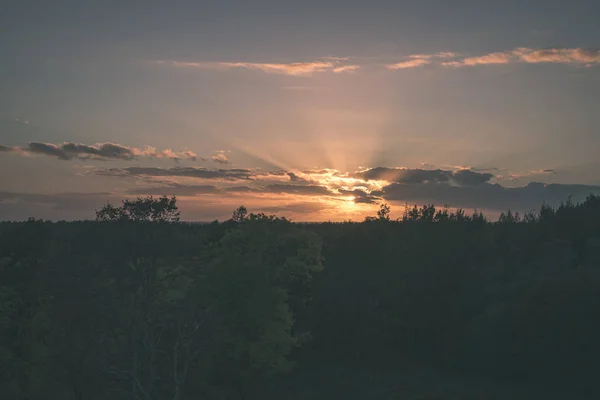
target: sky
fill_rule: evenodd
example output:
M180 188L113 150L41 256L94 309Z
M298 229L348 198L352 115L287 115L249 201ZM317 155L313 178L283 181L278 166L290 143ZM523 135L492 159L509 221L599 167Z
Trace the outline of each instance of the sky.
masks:
M590 193L600 193L600 23L600 2L593 0L535 0L477 1L473 0L271 1L52 1L8 0L0 16L0 220L21 220L31 217L56 220L89 219L101 205L139 196L176 195L184 221L226 220L236 207L288 217L295 221L360 220L375 213L382 202L392 205L392 217L401 216L406 203L481 210L493 218L506 209L523 212L539 209L543 202L555 205L571 196L578 202Z

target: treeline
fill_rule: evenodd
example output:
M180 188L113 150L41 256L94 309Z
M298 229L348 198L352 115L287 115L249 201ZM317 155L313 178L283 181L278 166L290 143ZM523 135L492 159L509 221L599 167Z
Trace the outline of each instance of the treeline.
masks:
M391 372L400 365L426 365L441 371L513 382L550 382L580 390L595 398L593 384L600 349L600 197L591 196L581 204L566 203L555 209L543 205L539 213L520 216L508 213L492 224L481 215L426 206L408 208L400 221L389 220L389 208L383 205L378 215L360 223L332 223L297 225L283 218L249 213L241 206L227 222L204 225L180 224L175 199L144 199L98 210L96 222L53 223L34 220L0 224L0 394L7 399L241 399L290 398L310 385L306 372L329 364ZM302 398L318 398L319 393L312 393Z

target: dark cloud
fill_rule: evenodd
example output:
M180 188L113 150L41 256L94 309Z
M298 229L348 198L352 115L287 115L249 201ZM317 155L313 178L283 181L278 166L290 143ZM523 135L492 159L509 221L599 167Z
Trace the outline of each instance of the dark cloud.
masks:
M471 170L467 169L463 169L457 171L453 173L452 178L456 183L463 185L479 185L490 181L494 176L490 173L485 173L475 172Z
M501 210L510 209L521 212L539 208L544 202L554 206L558 205L572 196L573 201L581 201L591 193L600 194L600 186L557 184L547 184L533 182L523 187L509 188L496 184L483 183L478 185L462 186L454 186L447 184L406 184L394 183L383 188L383 199L390 201L399 201L418 204L431 203L441 205L445 204L454 207Z
M18 148L13 147L9 146L0 145L0 152L14 152L18 151Z
M223 191L215 186L211 185L192 185L172 184L170 185L155 187L146 187L138 188L128 191L129 194L144 195L157 195L180 196L194 196L200 194L209 194L220 193Z
M61 160L82 159L88 159L107 160L111 159L122 160L132 160L138 157L145 157L175 160L197 160L196 154L190 151L177 152L167 149L160 151L148 146L144 149L140 149L112 143L100 143L93 145L89 145L67 142L59 145L55 144L38 142L31 142L25 147L16 147L0 146L1 151L7 152L8 151L24 154L36 154L56 157Z
M251 170L245 169L211 169L200 167L178 167L170 168L148 167L129 167L125 168L117 168L96 170L95 174L104 176L127 177L138 177L142 176L149 177L186 177L206 179L241 180L247 180L252 178L254 174Z
M406 183L444 182L448 182L452 176L452 172L438 169L432 170L419 169L397 168L378 167L358 172L354 174L354 177L365 180L383 180L391 182Z
M474 167L469 169L473 170L471 171L480 172L499 172L503 169L495 167L494 167Z
M22 149L25 151L30 152L35 154L39 154L51 156L55 156L61 160L68 160L70 159L69 155L58 146L56 145L47 143L31 142L26 149Z
M378 193L374 192L368 193L361 189L348 190L340 189L338 191L341 195L348 196L353 196L354 198L353 202L356 203L372 204L376 204L381 201L381 197L373 193Z
M288 172L287 174L292 182L307 182L307 180L303 178L299 177L299 176L292 172Z
M406 184L442 183L453 182L460 185L475 185L487 182L494 177L489 173L481 173L466 169L459 170L454 172L448 170L434 169L420 169L398 168L377 167L352 174L356 178L366 180L383 180L391 182Z
M317 196L322 195L330 195L334 194L325 186L301 185L279 184L273 184L265 187L265 191L272 193L282 193L304 195L313 195Z
M67 154L81 156L89 156L97 158L132 160L135 156L134 151L125 146L111 143L106 143L95 146L73 143L63 143L61 149Z

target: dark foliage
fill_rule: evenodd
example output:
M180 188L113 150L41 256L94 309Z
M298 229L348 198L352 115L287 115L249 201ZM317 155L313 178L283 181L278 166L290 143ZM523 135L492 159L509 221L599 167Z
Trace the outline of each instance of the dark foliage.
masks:
M134 221L138 222L142 221L157 222L180 222L180 213L178 210L175 197L170 198L163 196L157 199L150 196L143 198L139 197L135 200L129 200L127 199L122 202L122 206L118 207L108 203L99 210L96 211L96 221Z
M116 223L30 221L0 224L0 394L6 399L204 399L357 398L406 399L555 398L563 389L569 398L598 398L600 393L594 386L596 362L600 357L600 320L595 317L600 306L600 197L591 196L581 204L566 203L556 209L544 205L539 212L521 216L508 212L492 224L479 212L470 215L461 210L437 209L431 205L407 207L401 220L389 220L390 207L383 205L377 216L360 223L294 224L284 218L248 213L244 206L236 209L230 221L201 225L179 223L152 224L147 221L175 222L175 199L143 200L101 210L99 219ZM547 390L517 389L523 385L547 385ZM424 375L430 380L417 386Z

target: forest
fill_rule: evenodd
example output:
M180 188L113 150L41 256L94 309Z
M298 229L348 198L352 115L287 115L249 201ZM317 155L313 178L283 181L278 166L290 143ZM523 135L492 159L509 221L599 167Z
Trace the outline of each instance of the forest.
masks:
M592 399L600 397L600 389L594 384L600 352L600 197L591 195L582 203L566 202L555 208L545 205L523 216L508 211L492 222L482 214L425 205L407 207L402 218L391 221L389 205L382 205L377 215L360 222L299 224L282 217L250 213L241 205L227 221L199 224L181 223L175 198L141 198L98 209L95 220L70 222L29 221L0 223L0 398L20 400L55 399L211 400L294 399L405 399L412 400L477 399Z

